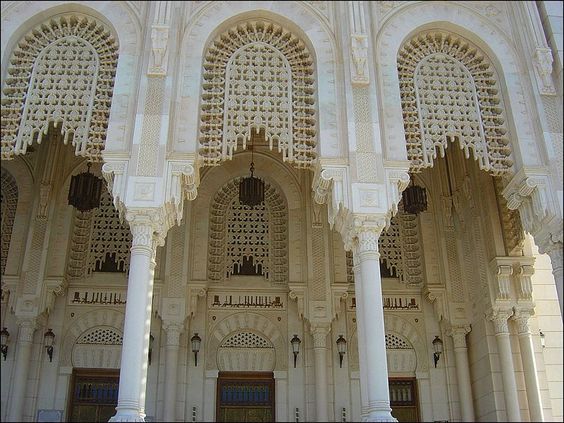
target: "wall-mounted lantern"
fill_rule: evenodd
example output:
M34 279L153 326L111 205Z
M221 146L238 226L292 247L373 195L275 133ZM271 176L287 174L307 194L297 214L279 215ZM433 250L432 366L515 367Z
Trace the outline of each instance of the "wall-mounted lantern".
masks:
M433 357L434 359L434 365L436 369L441 353L443 352L443 341L441 340L439 336L435 336L434 340L432 342L433 347L434 351Z
M197 356L200 349L201 342L201 338L198 335L198 333L195 333L193 337L191 339L192 352L194 352L195 360L195 366L197 366Z
M53 345L55 337L55 335L52 330L52 329L49 328L47 332L45 332L44 337L44 342L50 362L52 362L54 348Z
M294 356L294 368L296 368L297 357L299 353L299 349L301 342L300 338L296 335L298 334L294 334L294 335L290 342L291 342L293 354Z
M5 362L7 354L8 348L8 342L10 334L8 332L6 327L4 327L0 333L0 351Z
M346 341L343 335L339 335L338 339L336 340L340 363L340 368L342 368L342 366L343 358L346 352Z

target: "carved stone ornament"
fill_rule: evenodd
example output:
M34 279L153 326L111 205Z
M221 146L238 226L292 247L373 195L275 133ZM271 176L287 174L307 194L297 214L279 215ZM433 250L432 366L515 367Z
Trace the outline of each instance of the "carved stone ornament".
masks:
M503 334L509 334L508 319L513 315L513 311L509 309L491 309L487 314L487 319L493 322L494 330L496 335Z
M466 335L471 332L471 327L468 325L448 325L448 329L447 329L446 333L453 338L454 347L455 349L462 348L467 348Z
M511 318L517 323L518 335L528 334L530 335L531 333L529 325L529 319L535 314L533 308L527 308L525 309L521 308L517 308L513 317Z
M25 154L28 146L34 141L41 142L51 123L62 132L64 144L71 141L77 155L87 157L92 161L101 161L101 152L104 148L118 55L118 45L110 30L94 18L76 14L53 17L32 29L29 33L22 37L11 57L2 99L1 151L2 159L10 159L15 154Z
M102 166L102 174L107 184L108 192L112 195L114 207L118 210L120 218L124 218L125 208L124 201L126 189L128 165L128 162L124 161L109 161Z
M18 331L18 342L24 342L29 343L33 342L33 335L38 326L37 318L17 318L17 322L19 330Z
M163 329L166 333L166 346L179 346L179 342L180 336L184 329L183 324L178 322L169 322L163 321Z
M553 59L551 49L546 47L537 47L533 57L533 63L538 87L542 95L556 95L557 93L552 79Z
M338 213L344 209L350 209L348 186L348 167L343 165L327 166L320 165L316 168L312 184L313 195L314 201L318 204L327 204L328 222L332 228Z
M532 295L533 291L532 282L531 278L534 273L534 267L531 265L520 265L519 269L517 274L519 282L519 300L532 300Z
M499 265L497 268L497 275L496 273L498 283L497 288L496 299L501 300L508 300L510 297L511 275L513 274L513 270L512 266L508 265Z
M197 188L199 184L199 177L198 166L179 161L177 162L168 161L168 168L166 186L166 194L165 201L173 206L175 211L176 223L180 225L183 214L184 197L191 201L195 199L197 195Z
M369 83L368 56L368 38L366 34L360 34L351 34L351 42L352 76L351 81L353 85L368 85Z
M327 324L319 324L311 323L311 331L313 339L314 348L327 348L327 336L330 331L330 326Z
M0 274L4 275L5 268L8 255L13 227L18 201L18 189L15 178L6 170L2 166L1 171L1 180L2 194L0 222L1 228L1 249Z
M424 168L432 166L438 149L442 157L450 142L457 141L468 159L470 149L481 168L495 175L508 173L512 166L510 142L504 116L504 108L502 98L494 68L483 53L468 41L454 34L443 32L431 31L419 34L404 44L398 55L398 69L407 149L412 171L419 172Z
M253 131L263 130L271 150L276 143L278 151L282 152L284 161L289 161L299 168L309 168L316 157L316 136L315 77L312 58L305 44L288 30L276 24L261 20L238 24L220 35L209 46L204 57L203 89L201 105L201 122L199 140L199 153L205 165L217 165L222 161L232 158L233 152L240 146L245 149Z

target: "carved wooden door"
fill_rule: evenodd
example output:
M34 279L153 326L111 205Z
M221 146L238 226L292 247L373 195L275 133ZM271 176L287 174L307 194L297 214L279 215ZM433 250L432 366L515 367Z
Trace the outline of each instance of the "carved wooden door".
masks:
M216 421L221 422L275 422L275 388L273 372L219 372L217 388L217 416Z
M416 379L414 378L390 378L389 383L390 403L392 410L392 416L396 418L400 422L419 422L419 406L418 401Z
M119 370L107 369L74 369L71 383L70 404L68 417L68 421L77 422L107 422L116 412L115 407L117 406L119 382Z

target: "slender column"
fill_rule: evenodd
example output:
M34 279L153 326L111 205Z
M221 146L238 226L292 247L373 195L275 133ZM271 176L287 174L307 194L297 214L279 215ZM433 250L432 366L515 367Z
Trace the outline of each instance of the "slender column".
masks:
M165 358L165 379L164 406L163 421L172 422L176 421L176 400L177 384L178 364L179 342L179 338L183 328L181 323L163 323L163 327L166 333Z
M327 384L327 344L326 339L329 332L329 326L326 324L312 324L311 330L312 332L314 344L315 368L316 392L316 416L318 422L324 422L328 421L328 407Z
M119 422L126 421L144 421L144 407L147 376L148 358L154 270L154 257L156 246L153 227L147 215L130 219L130 227L133 237L130 265L121 362L118 404L116 408L117 412L110 420Z
M358 245L355 252L359 256L360 279L357 283L361 285L362 298L357 299L357 304L361 302L362 315L357 314L357 321L362 319L364 327L363 333L359 330L359 349L365 349L366 368L360 368L360 373L367 373L367 395L368 403L367 416L362 418L370 421L393 422L397 421L391 414L389 391L385 336L384 319L378 246L378 239L385 223L383 219L372 225L363 225L358 231Z
M18 336L18 340L16 348L16 353L14 381L9 411L7 420L15 422L23 421L23 410L29 370L30 359L33 342L33 337L36 327L36 319L23 319L18 322L19 327Z
M448 334L453 338L456 368L462 421L469 422L475 421L471 385L467 348L466 339L466 334L470 332L470 326L453 326Z
M507 421L521 421L520 410L517 393L515 375L509 336L508 319L511 316L512 312L508 310L495 310L490 312L489 319L493 322L499 357L502 374L503 385L507 416Z
M518 310L514 318L517 323L520 348L525 380L527 398L529 407L530 421L540 422L544 420L541 397L537 375L537 368L531 334L529 326L529 319L533 314L532 310Z
M355 281L355 291L356 309L355 311L357 327L357 340L359 356L359 369L366 369L366 348L360 348L360 339L366 339L366 334L364 330L364 319L358 317L363 314L362 301L363 296L362 291L362 285L360 282L361 276L360 271L360 267L358 258L358 254L353 254L353 262L354 264L353 269ZM360 382L361 404L361 416L362 418L366 417L368 406L368 376L366 372L359 371Z
M545 253L549 255L551 260L552 270L555 282L561 313L562 318L564 315L563 309L564 305L563 290L564 281L563 270L563 252L562 243L551 243L548 248L544 248L541 252Z

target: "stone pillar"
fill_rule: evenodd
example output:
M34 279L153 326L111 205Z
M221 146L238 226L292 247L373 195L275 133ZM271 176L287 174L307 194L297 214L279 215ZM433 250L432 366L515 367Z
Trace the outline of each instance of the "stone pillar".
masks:
M163 322L163 328L166 333L165 356L165 381L163 421L172 422L176 421L176 402L177 384L178 364L179 342L179 338L184 326L180 323Z
M531 333L529 326L529 318L535 313L531 310L518 310L514 317L517 324L520 348L525 380L527 398L529 407L530 421L540 422L544 420L541 397L537 375L537 369Z
M22 319L17 322L19 327L18 334L18 339L16 347L16 358L14 363L15 367L14 382L7 420L14 422L23 421L23 410L30 364L30 360L33 343L33 337L37 324L35 319Z
M362 301L363 296L362 291L362 287L360 283L355 283L355 293L356 307L355 311L357 328L357 341L359 357L359 369L366 369L366 348L360 348L360 338L366 339L364 328L364 319L358 317L363 314ZM363 419L366 415L368 410L368 377L367 372L359 372L360 386L361 407L360 414ZM353 262L354 264L353 269L355 281L360 281L361 278L359 261L358 258L358 254L353 255Z
M563 252L562 243L552 243L546 248L542 248L540 252L548 254L550 256L552 268L552 272L554 277L561 313L561 317L564 316L563 307L564 307L563 288L564 283L563 262Z
M316 420L319 422L324 422L328 421L328 405L327 382L327 344L326 339L330 329L328 324L312 324L311 331L313 336L314 346L315 370L316 398Z
M507 421L521 421L520 410L518 399L512 354L509 337L508 318L512 315L512 311L508 310L495 310L490 312L489 319L493 322L495 333L502 376L504 395L506 405Z
M393 422L397 421L391 414L389 391L383 307L378 246L378 238L385 224L385 219L362 225L357 231L358 242L353 253L358 255L358 259L360 271L359 279L355 281L355 285L360 285L361 298L357 298L357 322L362 320L363 331L358 330L358 339L359 351L364 348L364 356L366 360L365 368L360 367L361 376L365 372L367 379L367 406L366 415L362 418L368 421ZM358 303L361 303L360 314L358 308Z
M453 338L456 368L462 421L469 422L475 421L473 404L473 400L471 388L471 383L468 359L466 339L466 334L470 332L470 326L452 326L448 334Z
M122 350L118 404L116 408L117 412L110 420L118 422L144 421L144 409L148 362L148 351L150 331L154 269L155 265L156 239L153 226L148 216L138 215L128 219L133 237L128 284L127 299Z

